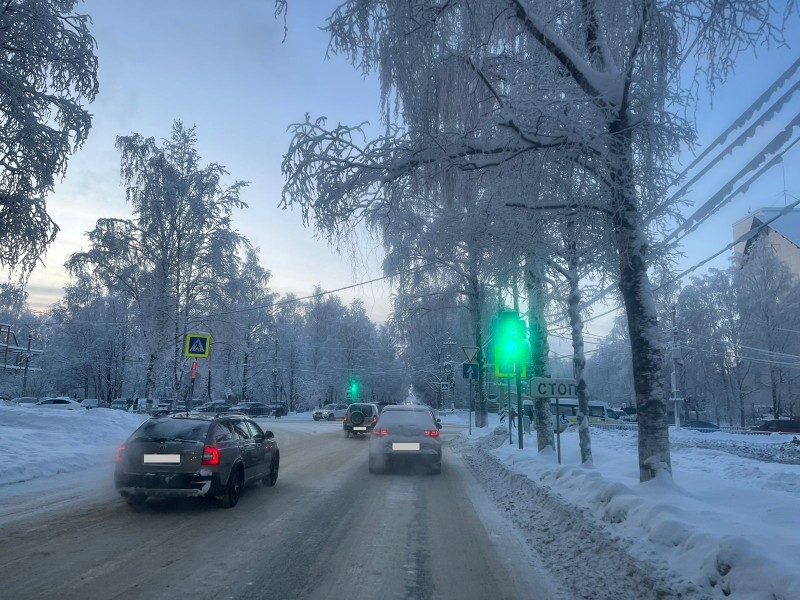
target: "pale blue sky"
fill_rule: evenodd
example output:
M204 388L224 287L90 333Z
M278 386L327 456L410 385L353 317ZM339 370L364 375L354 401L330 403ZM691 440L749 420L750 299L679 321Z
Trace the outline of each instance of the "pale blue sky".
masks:
M338 255L303 226L299 212L277 209L283 182L279 166L289 143L288 124L302 120L305 113L351 124L366 120L378 125L379 90L376 80L366 80L341 57L324 60L329 35L319 29L339 0L301 0L290 2L287 37L283 43L283 20L275 20L272 0L238 0L226 3L208 0L86 0L78 9L92 16L100 63L100 95L90 108L95 117L87 145L72 157L66 177L48 201L49 210L63 231L29 281L30 304L39 310L59 298L65 280L63 260L86 244L84 235L99 217L127 217L130 213L118 178L119 156L114 146L115 136L136 132L146 136L166 137L175 118L197 127L198 147L205 162L219 162L227 167L232 178L251 181L242 198L251 208L236 214L234 225L261 250L262 264L273 272L272 286L275 291L308 295L316 283L329 290L380 276L379 252L371 252L371 268L354 273L347 255ZM741 57L738 75L718 93L711 110L707 99L699 105L701 143L711 141L799 55L795 49L761 50L757 58ZM731 225L750 209L783 204L784 176L778 167L745 197L739 197L686 240L683 267L696 263L731 242ZM370 315L382 321L389 311L388 288L375 283L340 295L346 300L361 296ZM738 156L697 186L692 196L699 204L735 169ZM790 194L800 194L800 154L794 149L786 163L786 188ZM727 267L727 257L718 258L711 266ZM605 332L607 326L589 325L589 331ZM795 99L790 106L798 112L800 100Z
M174 119L197 127L198 147L204 162L219 162L227 167L231 178L250 181L242 196L249 208L235 215L234 225L261 250L262 264L273 272L272 288L281 293L311 294L315 283L329 290L380 276L379 264L373 259L369 272L353 273L347 254L340 256L302 226L300 212L277 209L283 182L279 166L290 141L287 125L304 119L304 114L329 117L332 122L356 123L365 120L378 124L379 91L376 81L366 81L341 56L325 60L328 37L320 28L337 1L291 2L285 43L282 18L276 21L271 1L241 0L227 4L208 0L87 0L78 10L93 17L92 31L98 43L100 95L90 107L95 119L86 145L71 158L66 178L48 200L49 211L61 228L58 238L28 284L30 305L40 309L59 298L66 276L62 265L68 256L86 244L84 233L93 228L97 218L130 216L119 178L119 155L114 146L116 136L136 132L145 136L168 137ZM388 310L387 290L378 284L340 294L345 301L360 296L369 312L378 320L384 320Z

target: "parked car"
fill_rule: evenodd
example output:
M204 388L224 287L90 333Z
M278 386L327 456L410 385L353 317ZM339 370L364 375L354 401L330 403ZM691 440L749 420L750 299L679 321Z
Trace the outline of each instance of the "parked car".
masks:
M80 403L83 407L88 409L100 407L100 403L99 399L88 398L80 401Z
M706 432L719 431L720 427L713 423L705 421L690 421L681 424L681 427L689 429L697 430Z
M162 416L177 412L179 412L175 409L173 409L171 403L161 402L154 404L150 412L151 416Z
M194 412L201 413L211 413L216 414L230 411L233 405L223 401L214 401L205 404L195 409L194 408Z
M127 411L130 405L127 400L123 399L116 399L111 402L110 409L123 410Z
M314 421L325 420L332 421L336 419L343 419L348 407L348 404L327 404L321 408L315 409L312 414Z
M15 405L33 405L39 402L40 399L36 397L18 397L11 399L11 403Z
M345 416L343 418L343 428L347 437L370 433L377 422L380 411L376 404L368 403L353 403L348 406Z
M439 432L441 424L433 415L428 407L419 405L386 406L381 413L370 437L369 452L369 473L381 473L390 468L393 463L401 461L419 463L429 468L432 473L437 474L441 473L442 450Z
M34 406L39 407L72 410L84 410L84 407L78 402L67 397L54 397L46 398L37 402Z
M230 412L244 414L251 416L268 416L270 413L270 407L265 403L253 401L245 401L233 406L230 410Z
M162 417L152 417L140 426L117 450L115 474L115 488L130 505L141 505L150 497L206 497L216 499L220 506L228 508L236 505L244 488L249 484L260 481L267 487L274 486L277 481L280 461L280 453L272 432L263 430L249 417L242 415L197 415L175 414Z
M790 417L792 418L770 419L766 420L757 426L751 428L752 431L763 432L792 433L800 433L800 417Z

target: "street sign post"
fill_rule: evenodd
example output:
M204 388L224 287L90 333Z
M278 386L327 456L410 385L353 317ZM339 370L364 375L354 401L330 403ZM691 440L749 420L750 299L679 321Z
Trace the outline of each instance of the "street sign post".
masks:
M535 377L531 379L530 388L532 396L542 398L547 397L556 399L556 415L560 418L559 398L578 398L577 389L577 382L573 379L558 379ZM558 422L556 426L557 456L558 464L561 464L561 446L560 441L561 427Z

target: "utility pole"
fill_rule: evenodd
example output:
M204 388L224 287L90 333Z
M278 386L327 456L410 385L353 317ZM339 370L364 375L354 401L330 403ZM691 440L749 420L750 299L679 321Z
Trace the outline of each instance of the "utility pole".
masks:
M278 349L278 339L275 340L275 345L274 364L272 372L273 380L274 403L277 404L278 399L277 388L277 383L278 371L277 367Z
M25 362L23 379L22 392L22 396L25 396L26 392L28 372L28 368L31 357L31 352L32 334L28 334L27 347L25 358Z
M672 369L671 378L672 398L674 410L675 424L675 428L680 428L680 411L679 406L683 400L680 396L677 384L677 370L680 362L681 352L678 340L678 335L676 321L676 308L674 305L671 310L672 332Z

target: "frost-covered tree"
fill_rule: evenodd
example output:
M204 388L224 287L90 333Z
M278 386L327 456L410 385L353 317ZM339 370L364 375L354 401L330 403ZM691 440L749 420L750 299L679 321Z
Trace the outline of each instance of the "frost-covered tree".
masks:
M709 411L709 418L721 423L723 415L728 424L744 426L746 415L746 384L753 365L746 360L743 352L751 315L741 310L741 295L736 283L737 269L712 270L709 274L695 278L681 292L677 304L678 338L683 349L683 364L680 370L683 382L681 386L686 400L686 406L696 411Z
M109 289L127 295L134 304L140 316L142 338L147 340L148 372L145 393L149 399L155 390L158 360L163 358L170 367L172 381L164 392L176 397L182 384L182 343L191 326L205 326L203 314L221 294L226 281L236 275L239 262L238 249L247 243L232 226L231 220L234 209L246 207L238 196L246 183L238 181L230 185L222 184L227 171L216 162L203 166L197 152L195 130L175 122L171 136L159 145L154 138L144 138L138 134L117 137L117 145L121 153L121 175L126 187L126 197L133 210L134 219L99 219L96 228L89 233L90 249L72 255L67 264L70 271L77 274L87 269Z
M271 377L267 377L271 369L266 360L269 347L269 338L273 325L273 303L276 296L269 288L271 273L259 264L257 249L247 248L244 259L239 266L235 275L222 282L222 286L217 290L211 303L213 316L207 320L215 345L224 345L224 350L211 359L215 369L222 369L224 387L236 390L236 397L245 400L263 401L268 399L262 390L267 384L271 385ZM224 364L219 365L224 357Z
M128 359L135 353L137 345L130 319L130 305L127 298L105 291L99 282L82 273L66 286L64 297L50 309L51 330L47 366L47 376L62 393L67 393L82 398L96 398L107 403L120 396L135 371L129 369Z
M68 157L84 143L91 125L91 116L83 103L93 101L98 91L95 41L89 31L90 17L74 12L79 0L5 0L0 6L0 165L0 265L28 273L55 237L58 228L46 211L46 196L52 191L56 178L65 174Z
M800 347L797 332L800 328L800 286L797 278L779 258L766 237L762 237L751 244L735 277L740 296L739 301L740 310L748 316L748 328L746 332L749 345L764 351L760 357L751 356L750 360L758 361L766 373L765 382L774 417L790 414L785 405L797 399L791 395L790 374L796 370L796 355Z

